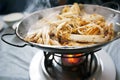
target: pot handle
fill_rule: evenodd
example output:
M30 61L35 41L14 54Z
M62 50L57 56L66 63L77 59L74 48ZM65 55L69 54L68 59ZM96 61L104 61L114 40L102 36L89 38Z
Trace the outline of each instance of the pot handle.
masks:
M120 6L119 3L112 1L111 2L107 2L101 5L104 6L108 7L118 10L120 10Z
M6 33L8 34L4 34L1 36L1 40L10 45L17 47L24 47L28 45L29 44L24 43L26 44L20 45L15 44L8 42L5 38L5 37L15 35L15 33Z

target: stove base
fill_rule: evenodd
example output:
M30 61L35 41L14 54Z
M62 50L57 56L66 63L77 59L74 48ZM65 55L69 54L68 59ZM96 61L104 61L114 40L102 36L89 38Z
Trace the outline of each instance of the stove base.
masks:
M97 74L95 74L88 79L89 80L115 80L116 73L114 64L112 60L108 54L103 50L101 50L95 53L97 55L97 59L98 58L100 63L99 68L96 73ZM30 65L29 72L30 76L30 80L53 80L49 75L47 72L44 71L46 71L45 68L41 68L44 67L43 60L44 62L43 58L44 56L43 51L38 51L40 52L37 52L35 56L33 58Z

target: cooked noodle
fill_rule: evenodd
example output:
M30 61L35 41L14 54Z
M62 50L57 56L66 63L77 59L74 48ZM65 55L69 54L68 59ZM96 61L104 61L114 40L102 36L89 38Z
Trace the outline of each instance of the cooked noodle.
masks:
M37 23L39 22L39 26L40 25L43 23L47 24L49 26L40 27L39 31L35 32L31 34L27 34L27 37L26 35L25 40L29 42L33 42L41 44L53 45L64 46L85 46L93 44L97 44L109 41L110 40L114 37L113 25L112 24L108 24L102 15L96 14L89 14L84 11L79 5L80 4L75 3L70 7L71 6L66 6L62 9L61 13L56 15L57 16L52 16L56 18L56 20L52 20L46 19L44 18L39 21Z

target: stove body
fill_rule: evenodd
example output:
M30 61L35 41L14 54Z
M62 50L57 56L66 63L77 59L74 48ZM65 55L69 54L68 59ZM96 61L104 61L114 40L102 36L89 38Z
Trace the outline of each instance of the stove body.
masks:
M103 50L99 50L101 51L91 53L89 54L85 54L81 56L72 56L72 58L67 56L67 57L61 54L52 53L44 52L44 53L41 51L37 53L36 54L33 59L30 66L30 79L33 80L115 80L116 73L114 64L111 59L109 55L107 55L107 53ZM78 59L82 60L76 63L68 64L68 62L66 62L66 59ZM66 54L69 55L71 54Z

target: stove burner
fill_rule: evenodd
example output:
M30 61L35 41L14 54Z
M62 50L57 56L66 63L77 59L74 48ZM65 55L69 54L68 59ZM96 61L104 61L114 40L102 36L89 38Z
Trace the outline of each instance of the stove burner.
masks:
M94 53L94 55L97 60L97 66L98 64L97 69L92 76L88 79L84 79L87 80L115 80L116 74L115 67L113 62L111 58L104 50L100 50L100 51ZM47 71L44 64L45 60L44 60L45 58L43 52L44 51L39 50L35 55L32 60L30 64L29 73L30 76L30 80L55 80L55 78L52 78L52 77ZM56 66L58 66L57 70L59 68L58 64L53 60L52 62L54 65L56 69ZM52 58L53 57L49 58L52 59ZM60 59L59 57L58 59ZM75 80L74 78L73 80ZM111 67L108 67L109 66ZM50 68L51 70L51 67Z
M83 62L84 61L84 57L82 57L82 53L78 54L74 54L76 55L71 54L67 55L63 55L62 59L61 57L62 65L67 66L76 66Z
M64 54L60 54L54 53L44 52L44 56L45 56L44 60L44 64L43 64L44 66L42 67L43 69L44 74L48 77L48 76L55 80L85 80L89 78L97 72L99 64L99 62L97 58L94 53L94 52L88 54L77 56L73 56L72 59L82 59L82 60L79 64L75 65L74 64L72 65L65 65L66 61L64 60L72 57L69 57L62 55ZM72 54L68 54L66 55L70 55Z

